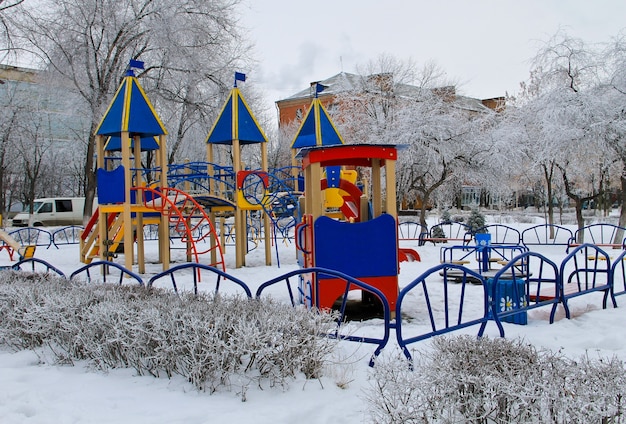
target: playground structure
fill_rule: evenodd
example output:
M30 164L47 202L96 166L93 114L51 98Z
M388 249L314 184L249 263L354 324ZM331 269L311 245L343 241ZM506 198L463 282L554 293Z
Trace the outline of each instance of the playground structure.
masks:
M236 185L234 192L236 197L233 210L234 218L235 256L237 268L245 265L245 256L247 252L247 212L254 210L263 210L268 201L267 190L268 190L266 137L237 87L237 80L245 81L245 74L236 73L234 86L222 109L219 117L214 124L206 139L207 151L207 160L209 164L214 163L214 145L231 145L232 167ZM242 146L254 144L260 146L261 170L247 171L243 169L241 155ZM271 264L270 233L270 223L269 214L265 213L263 219L266 264ZM247 186L246 181L254 180L261 184L260 197L247 195L243 192ZM222 191L227 191L224 182L219 180L210 180L209 192ZM215 166L209 165L206 172L210 175L215 175Z
M186 252L187 261L200 262L200 255L210 253L210 265L225 270L223 246L227 244L227 237L234 238L236 267L244 266L249 234L254 230L256 239L264 238L266 264L271 265L271 233L280 232L284 239L289 228L295 226L297 201L293 194L297 184L290 184L267 170L266 138L237 87L237 81L245 81L245 75L236 72L234 86L207 138L207 162L196 162L168 167L166 143L167 132L130 67L96 131L97 154L98 207L81 236L81 262L88 263L95 259L108 260L123 252L126 268L131 269L136 261L139 273L145 273L145 250L143 236L146 226L155 226L159 247L159 260L165 270L170 267L172 243L178 241ZM261 170L244 170L241 160L241 147L251 144L260 145ZM214 145L227 145L231 147L232 166L214 164ZM249 224L253 213L257 213L257 219L263 226ZM154 159L154 167L146 167L150 162L148 151ZM226 220L232 217L235 223L227 228ZM140 63L131 61L131 65L138 67Z
M278 232L287 240L289 229L295 227L296 251L303 268L322 267L348 274L380 290L393 309L398 292L398 260L402 257L398 247L395 178L396 147L392 145L346 145L316 95L292 144L293 162L301 161L301 168L291 167L281 175L267 168L267 139L237 87L237 81L245 81L243 74L236 74L234 86L206 139L206 162L192 162L170 166L167 162L166 129L131 69L139 64L133 61L96 129L98 207L80 235L80 259L82 263L105 262L122 254L125 269L146 273L145 234L147 226L154 228L158 245L158 261L166 271L170 266L172 249L184 249L187 262L201 263L201 255L210 254L208 265L225 271L224 246L234 240L236 268L244 266L251 233L255 233L255 243L263 239L266 265L271 265L271 237ZM345 290L323 274L301 281L302 301L310 306L330 308ZM242 146L255 145L260 148L261 168L255 170L245 169L241 157ZM229 165L215 164L215 145L228 145L233 162ZM373 236L377 242L372 244L367 241Z
M300 264L305 268L325 268L335 270L357 279L381 291L393 311L398 294L398 252L397 219L395 188L395 164L397 157L396 145L335 145L305 148L300 152L305 182L304 210L301 223L296 228L296 243ZM336 279L324 274L305 274L301 281L300 292L305 304L323 309L330 309L343 294L344 302L350 289ZM371 208L367 196L353 183L341 177L340 166L371 168ZM345 216L342 220L329 216L323 192L330 189L338 189L344 202L340 209Z
M398 284L399 260L420 260L419 254L412 249L399 248L395 181L395 165L397 158L396 145L346 144L317 96L323 88L316 84L314 98L292 143L292 164L300 161L304 176L304 195L301 201L302 217L295 234L298 261L303 268L331 269L355 278L380 291L393 312L399 291ZM302 302L311 308L332 309L341 297L342 301L340 308L345 307L350 291L361 291L361 306L376 306L380 304L371 293L361 290L358 286L342 284L343 278L327 274L311 272L302 274L299 289Z
M236 268L244 266L250 234L254 232L257 240L263 239L266 265L271 265L271 236L280 230L279 221L288 219L287 228L295 226L296 249L300 263L304 268L319 267L333 269L357 278L381 291L393 309L398 292L398 258L407 258L398 248L395 178L396 147L391 145L346 145L316 95L292 143L293 161L300 160L304 178L303 184L294 168L289 171L290 179L278 177L267 169L266 138L237 87L237 81L245 81L245 75L236 73L234 86L206 139L207 162L167 166L166 130L133 73L129 70L96 130L97 148L98 207L81 235L81 261L88 264L95 259L103 262L123 253L126 269L132 270L135 263L140 274L145 273L144 229L149 225L157 228L158 258L164 270L169 269L175 242L186 252L186 261L200 263L200 255L211 254L208 265L225 270L224 249L229 239L234 240ZM303 303L321 308L330 308L345 290L324 274L319 279L312 274L310 279L303 278L301 289ZM257 170L244 169L241 159L241 150L246 144L260 147L261 168ZM217 144L230 147L231 166L214 164L214 148ZM365 179L359 180L359 169L367 168L371 184ZM154 159L154 167L149 167L148 151ZM302 187L306 195L299 199ZM376 243L368 243L374 235ZM412 258L420 260L416 251Z
M167 270L170 260L169 243L169 229L171 224L181 235L189 250L196 253L191 224L203 221L203 209L189 196L167 186L167 166L165 142L167 132L134 75L133 71L129 69L95 132L97 145L97 159L98 207L81 236L81 262L90 263L93 259L108 260L123 251L126 268L131 269L134 262L134 242L137 242L137 261L140 274L145 272L144 240L136 234L143 235L144 224L156 224L159 228L159 260ZM146 152L153 152L156 166L149 170L143 167L142 158L146 162ZM147 170L155 177L153 181L146 181Z

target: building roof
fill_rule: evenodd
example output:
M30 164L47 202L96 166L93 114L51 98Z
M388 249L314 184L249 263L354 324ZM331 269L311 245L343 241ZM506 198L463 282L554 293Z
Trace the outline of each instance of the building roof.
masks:
M35 82L37 75L39 71L35 69L2 64L0 64L0 80L16 81L23 82Z
M359 75L343 72L342 72L329 78L316 82L325 87L321 94L322 95L335 95L358 87ZM314 97L314 88L312 83L312 86L296 93L283 100L291 100L309 98Z
M319 96L333 96L359 87L361 76L359 75L345 72L342 72L323 80L315 82L325 87ZM475 112L486 112L491 110L479 99L465 96L457 95L453 86L451 87L443 87L434 89L454 96L454 102L456 106L464 110ZM422 88L413 85L405 84L397 84L396 89L397 95L408 98L416 98ZM311 86L277 102L307 99L314 97L315 93L314 82Z

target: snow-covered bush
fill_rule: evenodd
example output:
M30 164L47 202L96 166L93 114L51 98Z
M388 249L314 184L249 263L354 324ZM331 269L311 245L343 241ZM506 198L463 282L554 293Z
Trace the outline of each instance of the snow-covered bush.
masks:
M335 317L278 302L269 298L258 300L239 296L204 294L195 296L133 286L75 283L54 276L11 272L7 271L0 275L0 343L19 349L33 349L53 355L53 360L68 364L75 360L88 360L95 368L104 370L122 367L132 367L141 375L166 376L182 375L200 390L216 391L221 387L239 389L245 399L245 389L251 384L277 386L285 386L301 373L310 378L320 377L326 359L339 341L319 336L333 331L336 327Z
M616 359L593 360L588 357L572 360L550 351L540 351L520 340L494 339L459 336L433 338L430 350L414 355L413 372L403 355L379 358L372 370L372 383L366 392L372 423L580 423L624 423L623 411L626 382L624 364Z

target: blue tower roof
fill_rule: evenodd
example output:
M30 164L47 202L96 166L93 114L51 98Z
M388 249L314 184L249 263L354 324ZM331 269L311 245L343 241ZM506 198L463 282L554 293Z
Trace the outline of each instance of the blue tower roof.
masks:
M130 137L137 135L144 138L168 134L164 126L155 111L142 88L134 76L126 76L123 80L99 125L94 133L98 135L110 136L119 138L123 132L128 132ZM158 143L151 142L151 146L158 150ZM116 150L112 145L109 149Z
M322 104L319 98L315 97L312 102L310 107L290 147L296 149L307 147L336 145L345 143Z
M222 144L231 145L233 140L239 140L240 145L267 142L267 138L261 129L257 121L241 94L238 88L234 87L225 103L219 116L209 133L205 142L212 144Z

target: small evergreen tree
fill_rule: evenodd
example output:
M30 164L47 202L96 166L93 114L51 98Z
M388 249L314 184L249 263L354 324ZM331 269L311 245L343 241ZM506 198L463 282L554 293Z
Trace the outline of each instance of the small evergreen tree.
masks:
M431 237L434 239L445 239L446 235L442 227L440 226L435 226L432 228L432 232ZM445 241L440 241L443 243L447 242L444 240Z
M485 218L477 208L473 208L470 215L468 219L467 224L470 228L471 234L484 233L488 231L483 228L485 225Z
M440 223L442 223L447 224L451 222L451 216L448 208L441 213L440 219Z

